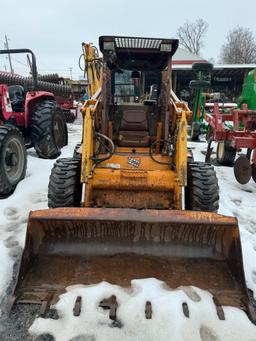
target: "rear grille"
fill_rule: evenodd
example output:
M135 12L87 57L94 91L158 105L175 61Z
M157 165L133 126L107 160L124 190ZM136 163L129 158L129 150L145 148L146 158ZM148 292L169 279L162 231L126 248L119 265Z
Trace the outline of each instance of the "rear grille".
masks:
M160 39L144 38L136 38L122 37L118 37L116 38L115 39L115 43L117 48L128 48L133 49L131 48L138 49L159 49L160 47L161 41Z

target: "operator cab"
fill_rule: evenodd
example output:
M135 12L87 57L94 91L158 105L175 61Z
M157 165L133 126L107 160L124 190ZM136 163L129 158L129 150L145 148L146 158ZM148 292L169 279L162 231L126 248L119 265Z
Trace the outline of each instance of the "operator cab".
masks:
M137 38L102 36L99 41L101 51L103 54L103 72L106 76L103 85L103 89L106 93L104 106L105 110L106 122L111 121L112 127L112 138L117 146L124 147L149 147L156 138L158 123L165 123L164 113L169 102L165 92L170 91L169 78L167 77L163 87L163 72L170 69L171 58L177 48L178 44L177 40L149 38ZM164 129L161 128L160 136L164 134Z
M158 71L153 72L149 71L143 71L122 69L112 70L112 109L113 115L112 120L114 123L114 135L117 135L117 145L124 147L147 147L150 145L151 137L155 132L155 123L159 120L159 115L157 107L157 98L150 100L150 88L155 82L158 89L160 89L161 79L161 73Z

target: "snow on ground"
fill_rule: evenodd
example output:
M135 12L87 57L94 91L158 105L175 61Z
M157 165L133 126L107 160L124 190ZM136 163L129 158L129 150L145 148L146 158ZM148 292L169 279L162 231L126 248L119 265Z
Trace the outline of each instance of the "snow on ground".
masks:
M55 307L58 313L59 320L51 319L37 318L29 329L33 336L48 333L53 335L57 341L133 340L176 340L222 341L233 340L256 341L256 329L241 310L229 307L224 307L226 320L222 322L218 319L211 295L207 292L194 287L171 289L156 279L148 279L138 280L134 279L129 290L105 282L89 286L78 285L67 289L67 293L63 294ZM28 166L26 178L18 185L13 195L0 201L0 253L1 261L0 284L0 301L4 297L7 286L11 279L13 262L20 256L20 252L23 247L29 210L47 208L47 192L48 180L54 160L47 160L39 159L32 148L28 152ZM256 206L256 184L252 181L244 186L238 184L233 175L233 169L228 167L215 167L219 179L220 193L220 208L219 213L238 217L243 249L245 270L248 287L256 292L256 223L254 218ZM117 316L122 328L115 327L109 317L109 311L98 307L98 302L112 295L116 295L118 303L118 311ZM71 156L76 143L81 140L81 121L69 126L69 145L63 149L61 157ZM195 160L199 161L205 159L200 150L206 150L206 143L190 143L193 149ZM74 317L72 310L77 296L82 296L82 309L79 317ZM152 304L153 315L151 320L145 319L145 303L148 299ZM187 302L190 314L189 318L185 317L182 310L182 302Z
M9 198L0 200L0 257L1 261L0 282L0 303L1 297L4 293L6 288L12 277L12 267L14 261L20 253L19 251L24 245L28 216L30 211L40 209L44 209L48 207L48 199L47 197L49 176L55 160L47 160L38 158L34 148L28 150L28 162L26 175L25 179L18 184L13 194ZM68 157L73 155L73 151L76 144L81 141L81 119L75 124L69 125L69 144L62 149L61 157Z
M215 169L217 174L220 191L220 205L218 213L231 216L235 216L238 220L242 245L245 275L246 275L247 286L254 292L254 298L256 298L256 221L255 217L256 207L256 183L251 179L248 184L242 185L237 182L234 175L233 167L215 166ZM196 161L204 161L205 155L203 155L201 151L206 151L206 142L201 142L199 143L193 142L188 143L193 149L194 157ZM212 158L217 157L213 153ZM216 144L214 150L216 150Z
M131 284L131 290L126 289L103 282L97 285L75 288L62 295L56 306L60 319L54 320L39 318L31 325L30 332L34 335L39 335L46 332L54 335L56 341L66 341L70 340L89 341L99 340L104 341L118 340L127 341L153 341L157 340L165 341L169 340L180 341L198 340L207 341L224 341L256 340L256 327L251 324L244 313L236 309L229 307L223 308L227 321L220 321L217 316L216 309L213 304L211 295L207 292L193 287L180 288L172 290L165 286L160 280L152 279L133 280ZM104 298L109 297L115 295L119 304L117 315L121 328L115 327L109 317L109 310L104 310L96 304ZM82 305L80 317L74 317L72 310L77 296L82 296ZM145 319L145 303L148 299L152 305L152 319ZM186 318L183 314L182 307L182 302L187 302L189 309L190 317Z

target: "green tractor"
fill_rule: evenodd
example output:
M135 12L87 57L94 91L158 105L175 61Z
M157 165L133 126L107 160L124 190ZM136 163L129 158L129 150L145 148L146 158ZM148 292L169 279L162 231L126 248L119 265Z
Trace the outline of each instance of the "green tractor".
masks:
M189 86L191 89L195 89L195 102L193 107L193 111L191 128L191 132L190 136L192 141L198 141L200 134L205 134L207 130L207 125L204 119L205 115L205 101L206 97L204 91L205 90L210 88L211 82L211 72L214 66L210 63L205 62L195 63L191 67L196 73L196 80L191 80Z
M242 93L238 100L238 107L241 108L243 103L247 104L249 110L256 110L256 69L254 69L249 72L245 81L243 85L242 92Z

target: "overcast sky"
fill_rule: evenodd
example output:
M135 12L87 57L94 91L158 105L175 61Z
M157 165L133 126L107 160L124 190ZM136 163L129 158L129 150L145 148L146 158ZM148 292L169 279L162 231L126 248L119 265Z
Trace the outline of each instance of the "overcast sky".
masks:
M5 33L9 38L10 48L21 48L26 47L32 49L37 57L38 69L40 73L51 73L56 72L63 76L69 76L71 67L74 80L82 74L78 67L78 58L81 53L81 41L97 44L99 35L127 35L170 38L175 37L178 27L188 19L194 21L201 16L209 25L201 55L205 58L213 58L218 61L221 46L225 41L228 31L238 25L250 28L256 37L255 15L256 11L256 0L214 0L210 1L204 0L132 0L128 1L120 0L42 0L1 0L0 13L0 47L3 48ZM13 60L14 72L23 73L27 69L25 57L14 55ZM4 70L5 66L9 69L8 60L0 55L0 70Z

